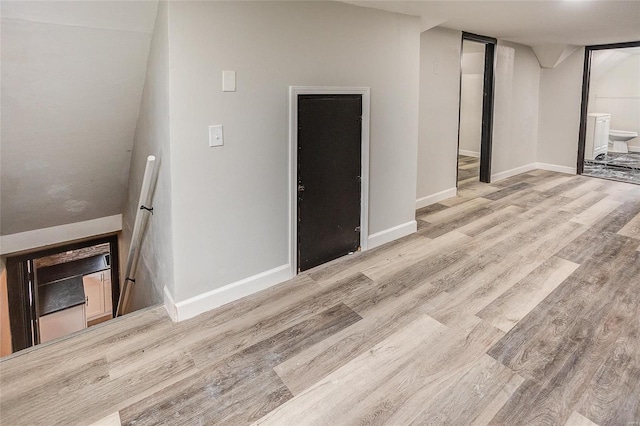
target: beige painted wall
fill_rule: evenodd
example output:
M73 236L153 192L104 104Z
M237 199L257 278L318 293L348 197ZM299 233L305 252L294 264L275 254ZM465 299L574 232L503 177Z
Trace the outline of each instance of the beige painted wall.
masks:
M576 168L580 112L583 66L584 56L584 48L580 48L553 69L543 69L540 86L539 122L538 127L538 152L537 157L539 162Z
M8 305L7 280L5 262L4 258L0 256L0 356L5 356L11 354L12 350L11 345L11 338Z
M482 107L484 75L484 52L469 51L474 47L469 40L463 41L462 64L461 89L460 110L460 135L459 148L461 151L474 152L479 156L481 139L482 125Z
M469 155L472 151L479 157L481 141L482 127L482 116L483 84L484 78L483 74L463 74L461 80L460 120L459 148L461 152L466 150Z
M288 182L288 86L363 86L371 88L369 227L370 235L413 221L415 207L419 72L419 18L332 2L172 2L169 6L171 157L175 283L174 297L177 302L288 264L289 229ZM224 147L208 147L208 125L224 125ZM221 89L221 70L232 70L237 72L237 91L223 93Z
M1 151L0 184L0 234L4 236L111 216L121 213L126 191L130 154L143 85L155 4L147 1L97 2L70 1L53 5L48 2L1 1L0 39L2 55L0 107L3 119L0 124Z
M459 92L461 63L460 58L460 48L461 32L437 27L422 33L421 38L420 105L417 199L426 198L455 187L458 142ZM496 51L494 120L493 139L492 174L507 172L536 162L537 156L540 79L540 66L534 53L530 47L499 40Z
M135 215L138 210L138 202L147 156L156 155L158 177L153 196L154 213L149 219L140 250L140 257L130 301L129 310L135 310L155 304L162 303L164 285L172 292L173 284L172 206L171 201L171 165L169 141L169 83L168 18L166 2L160 2L148 60L146 78L134 141L130 170L127 201L124 207L123 230L121 241L121 271L125 273L127 256Z
M456 187L456 180L460 75L460 62L461 32L437 27L421 33L420 55L420 109L418 157L417 200Z
M611 114L610 129L640 132L640 55L632 55L598 79L592 79L590 86L590 93L589 112L602 112ZM640 152L640 138L636 138L628 142L629 148Z
M540 79L541 67L531 47L499 40L496 51L494 121L492 167L492 175L512 170L536 162L537 156Z

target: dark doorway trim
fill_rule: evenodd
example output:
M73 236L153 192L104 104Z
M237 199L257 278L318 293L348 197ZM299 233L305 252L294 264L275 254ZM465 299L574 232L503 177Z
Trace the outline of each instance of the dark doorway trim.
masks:
M640 47L640 41L627 42L595 45L585 46L585 50L583 70L581 109L579 132L577 160L577 165L576 170L578 175L583 174L584 168L584 162L586 138L586 132L588 109L589 89L590 84L591 64L592 52L599 50L620 49L625 48Z
M33 345L34 339L32 321L33 314L32 309L33 304L30 303L29 278L29 273L27 267L27 260L21 261L14 258L6 258L7 284L7 290L12 347L12 353Z
M114 319L120 292L119 271L118 238L117 234L98 238L14 256L7 257L6 261L7 277L7 287L9 307L9 315L12 345L12 353L38 344L38 328L33 326L39 321L36 309L37 305L29 295L38 290L29 287L34 283L33 263L35 259L67 251L75 250L109 242L113 313Z
M465 40L481 43L485 45L485 53L483 91L482 122L480 157L480 170L479 181L486 183L491 183L491 177L492 140L493 128L494 99L495 81L495 50L497 43L497 39L490 37L475 34L466 32L462 32L460 58L462 64L462 45ZM462 68L460 74L459 118L458 123L458 145L456 154L456 158L459 151L460 137L460 115L462 88ZM457 175L456 177L456 187L457 185Z

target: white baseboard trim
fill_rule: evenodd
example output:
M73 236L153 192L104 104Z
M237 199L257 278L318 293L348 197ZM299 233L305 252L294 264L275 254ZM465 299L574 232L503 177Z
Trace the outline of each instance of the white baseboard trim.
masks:
M571 167L552 164L545 163L541 163L537 162L539 163L535 163L536 168L539 169L557 172L576 175L575 174L577 173L576 168L577 167Z
M494 174L492 174L491 180L492 182L502 180L519 174L528 172L536 169L536 163L529 164L512 169Z
M457 194L457 188L455 187L424 197L420 198L416 200L416 210L430 205L449 198L455 197Z
M368 250L384 244L413 233L417 232L417 222L413 220L368 236Z
M164 299L166 309L173 321L183 321L194 317L200 314L260 291L290 279L290 265L286 264L227 285L180 302L175 302L165 287L165 295Z
M177 311L176 304L167 287L164 285L164 305L167 312L172 321L176 322L178 317L178 313Z
M517 167L513 169L491 175L491 182L493 182L511 177L523 173L529 172L536 169L543 170L547 170L551 172L566 173L572 175L576 175L576 168L574 167L560 166L556 164L542 163L531 163L523 166Z
M79 222L34 230L18 233L0 236L0 255L10 254L68 242L121 231L122 229L122 214L115 215Z
M480 158L480 153L478 152L465 150L459 149L459 155L469 156L471 157Z

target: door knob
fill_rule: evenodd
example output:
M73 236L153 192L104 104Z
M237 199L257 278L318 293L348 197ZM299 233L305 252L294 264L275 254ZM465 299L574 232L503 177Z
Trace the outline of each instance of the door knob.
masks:
M303 192L305 191L305 187L304 186L299 184L298 187L298 192Z

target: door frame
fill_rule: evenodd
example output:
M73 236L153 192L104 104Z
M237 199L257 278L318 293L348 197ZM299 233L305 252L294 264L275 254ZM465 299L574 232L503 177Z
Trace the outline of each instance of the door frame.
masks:
M584 162L586 138L586 133L588 110L588 102L590 85L592 52L598 50L620 49L625 48L640 47L640 41L626 42L585 46L584 62L583 67L582 94L580 111L580 119L576 170L576 174L582 175L584 171Z
M115 319L115 311L120 292L119 271L118 234L108 234L104 236L75 242L67 243L44 249L38 249L22 254L10 255L6 257L7 280L7 289L9 304L9 317L12 345L12 353L28 348L39 343L38 331L33 329L32 324L37 324L38 318L36 299L33 306L29 296L27 264L35 259L67 251L80 249L109 242L110 256L110 268L112 292L112 313Z
M290 273L291 279L297 275L297 195L297 162L298 140L298 95L330 95L353 94L362 96L361 149L361 182L360 243L361 251L367 250L368 234L369 188L369 138L370 116L370 87L295 86L289 86L289 174L288 178L289 208L289 255Z
M462 32L460 52L460 73L459 96L458 133L458 141L456 149L456 189L458 185L458 160L460 141L460 132L462 85L462 66L463 44L465 40L481 43L485 45L485 50L483 80L482 124L480 154L480 166L479 181L485 183L491 183L492 142L493 130L495 81L496 52L497 40L498 39L466 32Z

